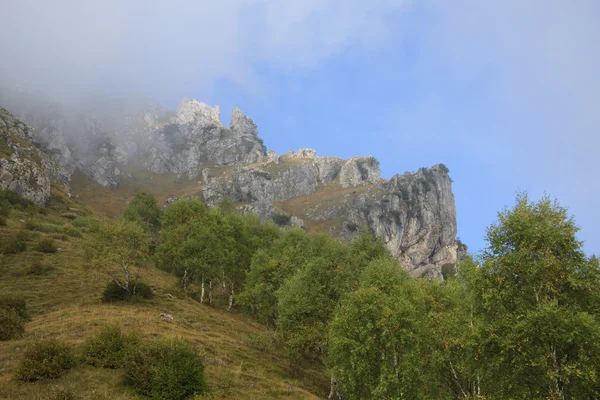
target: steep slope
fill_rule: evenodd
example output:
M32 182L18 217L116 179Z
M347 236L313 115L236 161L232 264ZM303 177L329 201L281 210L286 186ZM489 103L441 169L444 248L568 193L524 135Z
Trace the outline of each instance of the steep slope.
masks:
M151 266L141 270L141 277L157 292L154 299L121 304L105 304L101 302L102 292L108 280L105 272L87 268L83 248L88 241L93 241L95 237L92 220L98 218L77 199L68 197L64 191L53 188L43 215L33 211L11 209L6 226L0 226L0 243L19 234L27 238L27 251L16 254L0 254L0 293L22 293L27 302L30 318L25 325L25 337L16 340L0 341L0 399L27 400L57 398L54 393L60 388L68 389L77 399L102 400L125 399L145 399L123 384L122 371L92 367L81 363L60 379L23 384L12 379L26 350L36 339L52 337L65 342L80 352L83 342L106 324L118 324L126 331L138 331L146 341L160 337L183 338L201 353L206 366L207 381L213 393L205 398L234 399L311 399L324 398L328 392L329 381L322 366L293 361L279 345L275 344L267 328L239 311L225 312L226 300L216 293L216 307L203 305L180 292L175 277ZM44 238L53 238L60 250L55 253L43 253L36 250L36 244ZM162 321L160 313L168 313L175 319L171 322ZM86 222L84 227L77 221Z

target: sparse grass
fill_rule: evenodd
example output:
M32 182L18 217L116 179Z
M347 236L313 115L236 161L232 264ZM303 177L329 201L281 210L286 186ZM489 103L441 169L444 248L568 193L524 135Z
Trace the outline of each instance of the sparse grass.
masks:
M206 369L206 380L210 391L204 398L227 399L313 399L327 397L329 381L321 365L298 365L289 359L284 350L273 344L265 351L259 349L262 345L244 341L271 335L265 327L239 311L228 312L216 307L210 307L184 296L173 298L166 296L177 283L177 278L150 266L142 271L142 280L156 290L155 299L111 304L101 303L102 292L109 276L102 272L86 269L82 249L86 240L93 240L94 232L59 243L62 251L52 254L35 252L33 243L23 253L0 256L0 293L20 291L26 301L30 320L25 322L25 332L22 338L0 342L0 399L32 399L47 400L56 388L66 388L78 399L144 399L123 384L123 371L106 369L80 364L55 380L19 384L13 379L24 356L23 351L27 344L39 337L53 337L67 344L80 354L85 339L94 335L100 327L110 324L118 324L126 331L138 331L143 340L158 338L183 338L201 353ZM48 215L36 214L35 221L52 225L46 218L58 218L63 220L59 228L68 220L60 217L72 206L85 211L85 206L53 188L54 196L48 204ZM23 209L12 214L6 226L0 228L0 242L15 235L23 225L18 219L28 219ZM47 270L41 274L31 274L27 272L36 260ZM172 323L161 321L160 313L167 313L175 317ZM39 240L39 233L30 231L28 240ZM199 287L191 286L190 291L197 291ZM95 218L86 211L85 217Z

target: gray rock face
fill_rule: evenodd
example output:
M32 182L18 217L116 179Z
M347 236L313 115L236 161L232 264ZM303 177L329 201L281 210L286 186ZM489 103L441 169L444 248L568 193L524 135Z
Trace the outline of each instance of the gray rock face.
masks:
M15 119L7 110L0 108L0 189L12 191L40 206L44 206L50 195L50 182L40 164L40 156L30 140L34 135L34 130L30 127Z
M415 174L396 175L387 182L382 184L377 192L362 194L348 204L349 220L354 226L367 225L374 234L382 238L394 256L416 276L442 278L441 269L445 264L456 264L459 260L459 244L456 239L456 213L450 178L446 166L437 165L431 168L422 168Z
M119 172L116 163L115 147L108 135L107 129L92 116L79 112L72 108L63 107L50 98L40 94L21 90L11 91L3 88L0 94L0 104L4 105L17 115L19 119L28 123L35 129L36 135L31 137L35 145L45 153L50 159L60 166L63 170L53 172L57 179L63 181L65 172L70 177L77 168L99 183L109 188L117 188ZM98 165L106 165L111 164L110 168L97 169Z
M380 171L378 162L374 157L371 156L367 157L353 157L341 166L340 177L340 184L344 187L349 187L361 185L361 184L376 183L380 180Z
M203 196L206 203L212 207L227 197L242 202L272 204L273 201L282 201L295 197L309 195L317 189L318 185L316 170L311 163L305 164L292 164L285 169L275 174L256 167L248 167L238 166L234 167L231 180L223 181L214 181L203 187Z
M117 151L123 161L136 155L142 158L144 165L151 171L157 173L171 172L186 175L191 179L196 178L201 172L203 164L229 165L239 163L255 163L265 158L266 150L260 138L254 121L245 115L237 107L233 110L230 128L225 128L220 121L220 111L218 107L213 108L195 100L186 99L181 102L175 115L163 126L148 126L140 133L131 136L133 140L123 140Z

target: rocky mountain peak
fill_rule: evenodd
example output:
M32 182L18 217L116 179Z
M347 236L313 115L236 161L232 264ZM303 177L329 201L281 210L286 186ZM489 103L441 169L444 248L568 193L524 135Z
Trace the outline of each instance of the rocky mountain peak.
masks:
M178 106L177 112L173 120L173 123L184 125L192 125L200 127L217 126L222 126L220 119L220 111L219 106L211 107L204 103L193 99L183 99Z

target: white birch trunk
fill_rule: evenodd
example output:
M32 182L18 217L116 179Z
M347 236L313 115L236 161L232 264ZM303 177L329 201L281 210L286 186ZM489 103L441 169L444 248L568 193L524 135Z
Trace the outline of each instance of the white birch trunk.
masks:
M204 275L202 275L201 282L201 290L200 303L203 304L204 296L205 292L204 279Z
M209 280L209 305L212 305L213 301L213 284L212 280Z
M231 290L229 296L229 298L228 309L226 310L230 311L232 307L234 294L234 284L232 281L231 286Z

